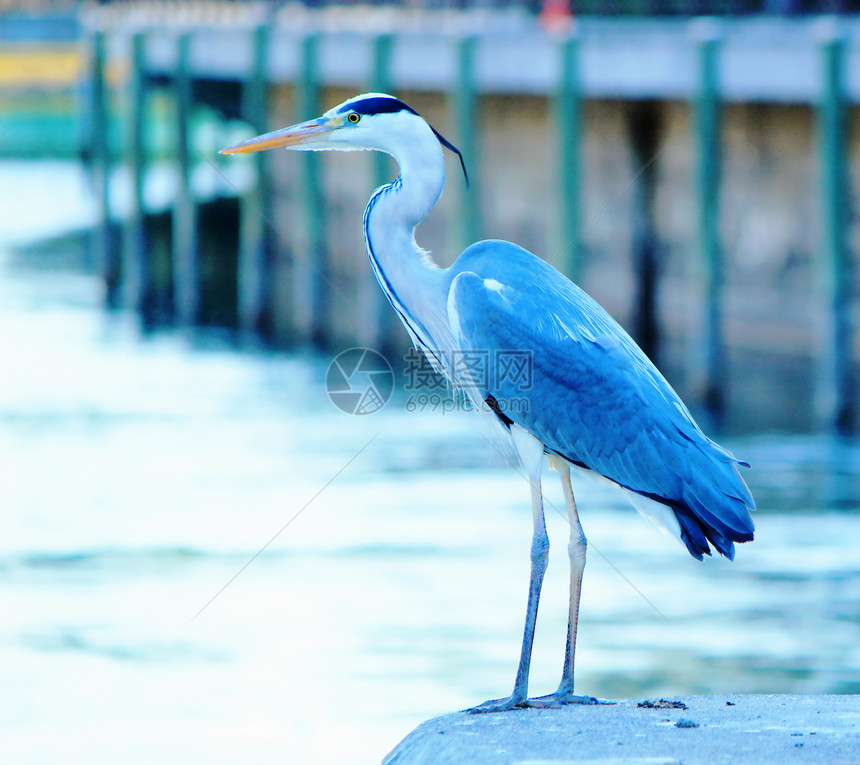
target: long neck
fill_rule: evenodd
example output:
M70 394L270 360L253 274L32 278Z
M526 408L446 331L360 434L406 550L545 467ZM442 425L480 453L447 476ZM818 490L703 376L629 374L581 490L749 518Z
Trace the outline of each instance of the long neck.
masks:
M431 136L432 142L411 143L408 153L397 152L395 156L400 166L401 174L394 182L377 190L368 203L364 217L365 242L374 272L383 290L416 343L432 350L448 348L448 327L446 311L447 289L447 276L415 242L414 229L428 214L440 196L445 178L443 158L437 141Z

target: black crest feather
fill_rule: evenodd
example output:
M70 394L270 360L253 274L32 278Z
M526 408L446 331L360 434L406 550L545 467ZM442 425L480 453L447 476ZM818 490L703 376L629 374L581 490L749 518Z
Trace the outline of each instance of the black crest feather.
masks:
M457 155L460 161L467 187L469 187L469 180L463 156L459 149L442 136L431 124L430 127L437 139L440 141L441 145L448 149Z

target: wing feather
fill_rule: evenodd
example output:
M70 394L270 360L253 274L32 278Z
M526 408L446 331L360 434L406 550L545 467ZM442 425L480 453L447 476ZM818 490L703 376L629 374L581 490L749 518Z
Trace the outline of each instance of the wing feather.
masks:
M752 540L754 527L749 511L755 507L751 495L736 468L739 461L704 435L674 391L629 336L598 304L553 268L515 245L492 241L473 246L461 256L449 293L448 314L460 349L497 354L512 351L528 353L531 374L528 383L498 374L488 374L485 385L471 394L483 401L491 395L499 412L541 439L547 450L598 473L636 493L671 507L678 518L682 541L696 558L710 553L709 540L723 555L733 556L733 543ZM491 372L498 372L499 365L490 360Z

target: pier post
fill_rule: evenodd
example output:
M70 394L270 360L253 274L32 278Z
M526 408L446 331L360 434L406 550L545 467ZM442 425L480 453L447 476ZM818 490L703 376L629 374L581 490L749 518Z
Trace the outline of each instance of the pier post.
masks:
M191 327L198 323L200 318L201 293L200 261L197 208L191 183L191 160L189 136L193 105L192 82L190 63L191 34L185 31L176 38L177 52L174 88L176 103L176 159L178 167L179 184L173 207L173 223L172 238L174 305L176 318L180 327Z
M456 52L457 68L452 101L455 132L458 147L462 153L469 172L469 189L459 184L460 194L458 207L459 211L459 241L455 251L459 251L482 238L483 227L481 210L480 151L478 134L480 126L477 116L477 98L474 82L474 53L477 38L471 34L466 34L456 39Z
M659 325L657 313L657 287L659 254L657 237L656 208L657 157L659 149L661 121L661 107L657 101L643 101L630 104L627 110L627 122L635 168L635 176L632 217L633 231L632 251L636 290L633 302L633 334L641 348L652 361L658 363L659 347Z
M91 177L96 199L97 219L94 231L94 251L96 255L96 267L104 285L105 304L110 309L118 308L120 304L121 265L116 227L112 219L110 196L111 154L111 122L107 97L105 36L102 30L96 28L88 37L89 114L88 119L89 132L87 136Z
M852 383L851 266L847 237L849 217L848 161L846 143L846 110L844 86L845 42L837 18L828 18L820 21L819 33L822 73L821 93L817 109L817 123L821 170L822 228L823 234L820 263L820 290L823 302L819 366L815 406L818 423L825 430L846 435L854 429L855 390Z
M578 61L579 46L577 32L570 32L561 39L557 46L559 73L557 89L553 101L553 114L557 139L559 199L556 240L552 255L554 263L575 283L582 277L582 193L581 189L582 167L582 100L579 80Z
M322 349L328 347L331 291L331 278L325 238L325 215L320 158L316 152L303 152L299 159L301 171L298 185L304 226L304 249L293 253L295 324L299 340L308 340L316 347ZM318 34L311 32L301 39L301 64L296 90L297 121L310 119L319 115L320 107L317 60Z
M698 82L694 113L695 144L697 172L696 185L699 214L699 242L704 270L705 288L704 292L705 306L700 369L697 375L702 399L709 412L718 424L724 415L727 377L724 334L722 312L723 266L719 227L720 213L721 157L720 122L721 111L718 74L720 31L715 20L706 19L699 22L694 29L696 40L698 63Z
M127 157L131 187L130 209L124 228L123 257L122 272L126 307L139 313L143 327L148 328L152 326L150 269L147 257L147 242L144 203L144 188L146 169L146 159L144 139L145 101L146 97L143 67L145 36L140 32L135 32L130 39L131 48L129 77L126 94L127 136Z
M240 232L238 262L238 316L240 331L247 337L258 337L265 341L271 341L274 335L273 302L271 279L273 250L270 230L272 187L268 160L261 152L252 155L257 182L242 196L240 203ZM268 131L268 70L269 28L267 24L260 24L253 31L253 61L252 70L243 90L243 115L258 135Z
M391 358L394 354L395 338L400 325L396 315L369 269L365 269L364 282L372 292L370 300L362 301L362 305L374 306L369 316L376 321L376 335L374 339L378 350L387 357ZM394 43L394 35L386 33L381 33L372 38L372 47L373 63L371 75L370 91L387 93L391 90L390 69L391 54ZM374 185L375 189L392 181L397 172L390 157L380 152L371 152Z

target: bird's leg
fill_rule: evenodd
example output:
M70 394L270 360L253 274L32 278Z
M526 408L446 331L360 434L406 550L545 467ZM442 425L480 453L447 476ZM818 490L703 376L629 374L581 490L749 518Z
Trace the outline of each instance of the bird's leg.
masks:
M556 693L547 698L562 704L578 703L593 704L598 702L592 697L574 695L574 664L582 579L586 561L587 541L580 523L570 480L569 465L561 460L554 460L553 465L559 472L569 516L570 534L568 548L570 560L570 580L569 613L564 665L561 681Z
M533 519L533 535L531 549L531 566L527 608L521 653L513 691L510 697L486 702L467 711L476 713L504 711L528 704L528 680L540 594L548 558L549 542L545 522L539 472L536 477L530 478Z

